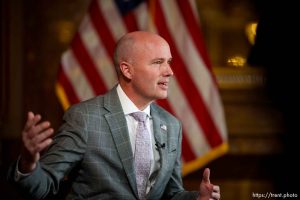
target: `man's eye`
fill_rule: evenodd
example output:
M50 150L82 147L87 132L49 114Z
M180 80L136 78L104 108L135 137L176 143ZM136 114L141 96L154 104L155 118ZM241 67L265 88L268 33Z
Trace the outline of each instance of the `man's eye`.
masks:
M161 61L155 61L154 64L161 64L163 62Z

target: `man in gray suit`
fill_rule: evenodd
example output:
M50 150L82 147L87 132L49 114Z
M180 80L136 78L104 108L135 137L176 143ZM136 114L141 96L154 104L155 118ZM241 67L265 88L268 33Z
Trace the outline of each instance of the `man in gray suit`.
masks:
M182 130L180 122L173 116L152 101L166 98L169 80L173 73L170 65L172 58L169 45L163 38L153 33L138 31L129 33L122 37L117 44L114 56L114 62L118 76L119 84L107 93L81 103L74 105L65 112L63 124L52 139L53 131L48 121L41 121L41 116L30 112L22 134L23 147L19 158L10 169L9 177L16 185L32 199L39 199L52 198L60 190L60 184L65 177L72 175L71 188L65 199L123 199L127 200L136 199L195 199L204 200L220 198L220 187L210 183L209 179L210 173L208 168L204 170L203 177L198 191L185 191L182 185L181 170L181 148ZM150 151L151 169L144 188L145 195L140 195L138 189L134 161L136 148L135 143L138 122L130 115L136 112L143 112L146 116L146 128L150 136ZM41 150L46 152L41 154Z

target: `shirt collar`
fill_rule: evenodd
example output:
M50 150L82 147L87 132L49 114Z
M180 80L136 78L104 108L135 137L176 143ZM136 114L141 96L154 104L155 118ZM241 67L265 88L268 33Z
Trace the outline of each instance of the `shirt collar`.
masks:
M142 110L139 110L136 106L125 93L121 87L120 84L118 84L117 89L117 93L119 97L124 114L126 115L130 114L134 112L139 112ZM145 112L150 118L150 105L149 105L141 112Z

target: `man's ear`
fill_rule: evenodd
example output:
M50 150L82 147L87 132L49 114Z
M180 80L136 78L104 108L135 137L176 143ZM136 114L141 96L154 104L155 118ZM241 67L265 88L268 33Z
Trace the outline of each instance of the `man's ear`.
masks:
M124 77L126 77L126 78L131 80L132 78L132 69L133 71L131 64L127 62L124 61L120 63L120 70Z

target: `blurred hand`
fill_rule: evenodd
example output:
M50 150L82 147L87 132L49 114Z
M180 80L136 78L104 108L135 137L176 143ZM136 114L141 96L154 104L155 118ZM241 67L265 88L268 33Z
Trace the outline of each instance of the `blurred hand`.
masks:
M50 122L46 121L40 122L42 117L38 114L35 115L33 112L28 112L27 119L25 126L22 132L22 147L20 159L19 164L19 171L23 173L29 173L31 172L35 169L37 161L40 159L40 152L50 145L52 141L51 137L54 131L50 126Z
M216 185L211 184L210 181L210 172L209 168L206 168L203 173L203 177L201 182L200 185L200 194L198 200L219 200L221 195L220 194L220 187Z

